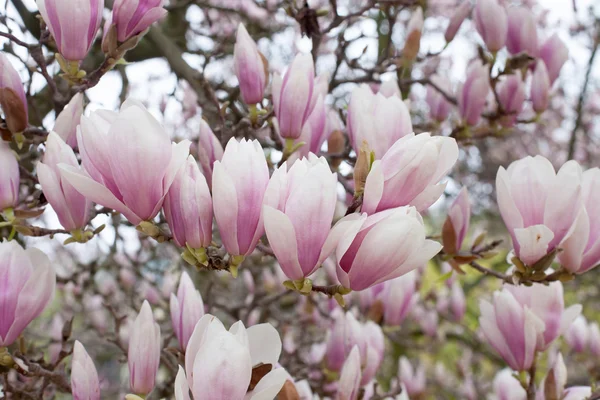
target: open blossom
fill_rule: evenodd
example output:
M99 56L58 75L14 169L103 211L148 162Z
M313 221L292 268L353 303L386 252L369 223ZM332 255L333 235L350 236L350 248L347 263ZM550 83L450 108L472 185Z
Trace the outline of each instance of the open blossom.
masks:
M336 188L337 184L336 174L331 172L326 160L311 153L309 157L295 162L289 172L285 163L274 172L266 192L264 202L264 223L267 237L283 271L291 280L297 280L311 275L333 251L336 244L334 231L329 234L337 200Z
M236 42L234 48L234 70L239 82L239 86L242 98L246 104L251 105L262 102L264 95L265 86L268 82L268 68L265 57L259 52L256 44L247 31L244 24L239 24L236 36Z
M28 126L28 106L24 88L18 73L12 65L7 57L4 53L0 53L0 106L2 109L7 126L10 132L15 133L20 133Z
M547 69L551 85L557 79L564 64L568 59L569 53L568 49L562 40L555 33L543 43L539 50L539 56L545 64Z
M275 74L273 78L272 89L274 111L277 118L280 134L283 139L298 139L302 133L302 128L312 111L314 104L312 101L315 82L315 74L312 56L308 54L298 54L295 58L282 79L280 75Z
M199 136L197 145L198 153L198 160L209 187L212 187L212 182L213 166L215 161L219 161L222 159L224 151L222 146L218 139L215 135L206 121L201 118L200 123Z
M492 52L496 52L502 49L506 43L508 28L507 14L503 5L496 0L477 0L473 13L473 17L476 28L485 43L487 48Z
M500 104L504 112L510 115L503 116L499 121L503 126L508 127L513 126L523 108L526 95L525 90L525 85L521 77L521 73L519 71L515 74L502 76L497 85L496 88Z
M160 327L155 321L153 315L152 310L148 302L144 301L140 311L131 328L128 353L128 362L130 378L129 380L131 389L135 394L146 395L152 391L155 385L156 375L158 371L160 360L161 346Z
M444 225L443 231L444 235L444 251L450 254L454 254L459 251L466 236L470 223L471 207L468 192L464 186L448 211L448 216ZM450 235L446 240L446 234Z
M194 284L189 276L187 272L183 272L181 276L179 287L176 295L171 292L170 303L170 310L173 329L178 340L182 350L185 350L197 322L201 319L204 314L204 304L200 292L196 290Z
M215 161L213 168L213 201L214 213L221 236L222 241L229 254L236 256L250 254L255 248L258 241L264 232L262 207L263 199L269 180L269 171L263 151L258 141L237 140L233 137L228 143L221 161Z
M163 7L164 0L115 0L113 7L111 24L115 27L118 41L122 43L146 30L155 22L167 14L167 11Z
M515 253L525 264L532 265L550 252L559 247L567 237L582 207L581 192L581 169L575 161L566 162L557 173L551 163L542 156L528 157L511 163L508 169L499 168L496 179L497 200L501 215L512 238Z
M564 268L572 273L583 273L599 265L600 265L600 205L598 201L600 194L600 168L594 168L586 171L582 174L582 186L583 208L578 216L574 230L572 234L562 245L563 252L559 253L559 260Z
M483 65L479 59L470 64L468 68L466 81L460 86L457 91L458 95L457 99L459 108L459 112L465 123L472 126L477 124L485 107L487 97L490 91L489 74L489 65Z
M42 162L37 165L38 178L45 196L57 214L61 224L66 230L71 231L84 228L86 226L90 216L91 202L82 195L67 181L61 175L58 165L62 163L71 166L76 169L79 169L79 165L72 148L59 137L55 132L51 132L48 136L46 143L46 151Z
M57 133L63 141L73 148L77 147L77 138L76 134L83 111L83 94L80 92L73 97L57 117L53 129L53 131Z
M528 370L534 361L538 337L544 333L545 323L528 307L521 304L507 289L494 292L492 303L481 299L480 306L481 315L479 320L481 328L488 342L500 355L513 370L520 371Z
M209 188L194 158L190 155L185 163L177 173L165 199L163 209L175 242L182 247L188 246L193 249L204 248L211 244L212 238L213 206Z
M523 52L527 53L530 57L536 57L538 50L537 31L535 18L532 12L528 7L522 6L508 8L507 12L508 18L508 28L506 44L508 51L512 54L517 54Z
M0 141L0 171L3 171L0 175L0 212L7 208L13 208L18 202L20 178L19 164L15 155L7 143Z
M100 400L100 389L99 380L96 368L92 359L88 354L85 348L79 341L75 341L73 351L71 374L71 383L73 399L76 400Z
M79 61L85 58L95 40L102 18L102 12L104 8L104 0L80 0L68 1L46 0L36 0L39 10L55 41L60 54L67 60L72 61Z
M54 269L48 257L41 251L35 248L23 249L15 240L0 242L0 294L0 310L2 310L2 318L0 318L0 347L7 347L14 343L30 322L40 315L54 296L56 277Z
M358 291L366 289L378 283L399 277L411 271L424 264L440 251L441 245L437 242L426 239L423 220L414 207L400 207L376 213L370 216L354 214L348 216L339 221L333 229L345 229L336 249L337 269L337 276L340 282L344 287Z
M259 324L246 329L241 321L234 323L228 332L216 317L206 313L197 323L186 349L185 358L185 371L180 368L175 385L175 400L189 400L188 388L192 392L194 400L269 400L275 398L289 375L281 368L275 368L281 352L282 344L278 332L269 324ZM247 394L252 374L252 369L261 364L270 365L275 367L259 381L252 392Z
M380 93L374 94L367 85L363 84L352 91L348 112L347 124L349 141L357 153L366 140L370 150L374 151L376 159L380 159L397 140L412 133L412 124L408 108L398 95L392 95L387 97Z
M373 164L366 180L362 211L370 214L396 207L408 205L414 206L420 211L426 209L437 200L444 191L445 185L438 183L457 161L458 157L458 147L455 139L446 137L438 136L431 137L429 133L424 133L417 135L411 133L400 139L387 151L381 160L376 160Z
M178 171L188 157L190 143L187 139L173 146L167 133L159 123L142 105L135 101L129 100L123 104L119 113L103 110L96 111L88 117L82 117L80 129L78 133L78 144L85 172L65 164L60 165L62 176L78 191L87 198L96 203L119 211L134 225L154 218L161 209L165 197Z
M532 76L530 97L534 111L540 113L544 111L548 108L550 95L550 89L551 85L546 65L542 60L538 60L535 66L535 69Z

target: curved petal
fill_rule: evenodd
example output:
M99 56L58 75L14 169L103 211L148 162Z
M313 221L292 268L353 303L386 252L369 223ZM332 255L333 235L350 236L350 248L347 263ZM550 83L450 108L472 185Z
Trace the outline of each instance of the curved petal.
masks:
M262 378L256 386L250 398L252 400L274 400L285 383L289 375L282 367L271 371Z
M367 177L364 190L363 201L361 211L370 214L376 212L379 203L383 195L384 187L384 175L382 166L380 160L376 160L372 165L371 169Z
M212 181L213 205L214 215L221 235L221 239L228 252L233 255L239 255L239 246L237 238L238 207L237 192L233 182L220 161L216 161L213 165L213 177Z
M295 230L290 220L284 213L269 206L264 205L264 223L265 229L270 246L275 254L280 265L287 277L293 280L301 279L305 277L304 272L299 264Z
M277 364L282 348L282 344L278 331L270 324L264 323L249 327L247 330L250 352L253 366L260 364L270 364L274 366Z

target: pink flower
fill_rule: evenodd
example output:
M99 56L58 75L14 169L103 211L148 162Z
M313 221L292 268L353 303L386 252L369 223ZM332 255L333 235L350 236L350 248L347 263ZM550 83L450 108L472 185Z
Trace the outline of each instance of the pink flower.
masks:
M470 223L471 207L468 192L464 186L454 201L449 209L447 219L444 228L446 231L446 224L451 224L447 227L453 232L455 240L454 243L446 243L444 240L445 250L450 254L454 254L459 251L468 231Z
M227 144L222 160L214 162L213 181L213 201L214 213L223 244L229 253L234 256L250 254L255 248L258 241L264 232L262 209L263 198L269 181L269 172L263 150L258 141L248 141L243 139L239 142L233 137Z
M75 95L60 113L56 119L53 129L63 141L67 143L70 147L75 148L77 145L77 135L76 137L77 127L79 126L81 117L83 113L83 94L80 92Z
M154 117L140 104L128 99L123 105L119 113L102 110L93 113L88 117L82 117L80 130L78 134L78 144L85 173L70 165L60 164L61 174L77 191L95 203L120 211L134 225L153 219L158 213L177 172L187 159L190 142L186 139L176 145L172 145L167 133Z
M574 321L570 326L565 334L565 339L567 343L572 350L577 353L581 353L587 350L589 342L589 333L590 333L588 324L584 316L580 315Z
M72 1L50 0L36 0L38 8L54 39L60 53L66 60L73 61L80 61L85 58L96 38L97 33L101 23L104 6L104 0L76 0Z
M15 155L7 143L0 141L0 171L3 171L0 175L0 212L5 209L15 207L17 204L19 195L20 175L19 165Z
M521 305L518 301L507 289L494 292L492 304L485 300L481 300L480 305L481 315L479 320L481 328L490 345L497 351L504 360L513 370L520 371L529 370L534 360L536 352L536 344L539 336L543 334L545 327L544 323L529 307Z
M251 105L262 102L264 95L264 91L265 87L268 82L268 68L264 56L259 52L256 44L247 31L244 25L240 24L237 29L236 42L234 48L234 69L239 82L240 91L243 99L246 104Z
M333 229L343 229L344 232L336 248L337 270L337 276L340 282L344 287L358 291L366 289L378 283L399 277L417 268L429 260L441 250L441 244L425 238L425 230L422 219L414 207L401 207L377 213L369 216L352 214L339 221Z
M298 54L295 58L282 79L277 73L273 78L272 89L273 103L275 114L277 118L280 134L283 139L298 139L302 133L302 128L312 111L314 104L312 100L315 82L313 60L311 55L307 54Z
M71 383L73 399L76 400L100 400L100 389L98 375L93 361L82 344L76 340L74 344L71 371Z
M469 65L467 72L467 78L464 84L460 85L458 89L458 99L459 112L465 123L472 126L477 124L485 107L488 94L490 92L489 73L489 66L484 66L480 60L476 60ZM479 0L482 1L495 1L493 0Z
M209 187L212 187L212 182L213 166L215 161L220 161L223 156L224 149L218 139L215 135L206 121L202 119L200 121L200 125L198 143L198 160Z
M554 34L543 43L539 50L539 56L544 62L547 69L551 85L557 79L564 64L568 59L569 53L568 49L562 40L558 36L557 34Z
M467 303L466 302L465 294L461 285L458 281L454 281L451 286L450 291L450 299L449 297L451 316L456 321L461 321L463 318L466 312Z
M516 121L518 116L522 110L525 99L525 86L519 71L515 74L502 76L497 85L496 88L499 100L503 110L507 115L501 118L500 122L504 127L512 127Z
M197 322L201 319L204 314L204 304L200 292L196 290L194 284L189 276L186 272L182 272L179 286L176 297L172 292L170 299L170 306L171 318L173 329L183 351L185 350Z
M432 118L439 122L443 122L447 119L451 109L451 105L441 93L430 85L428 84L426 94L426 101L429 108L429 111ZM448 81L436 75L435 75L430 78L433 83L447 93L450 93L449 88ZM464 4L469 4L466 1Z
M338 230L330 231L337 200L337 175L331 172L329 166L324 158L317 158L312 152L309 157L295 162L288 172L286 163L275 171L267 188L264 201L264 225L269 242L286 276L295 281L311 275L334 250L336 237L342 232Z
M577 219L573 233L561 246L564 251L559 254L559 259L563 267L571 272L580 274L600 265L600 207L598 200L600 193L600 168L593 168L584 172L582 176L582 187L583 207Z
M412 271L402 276L383 283L384 287L378 298L383 303L384 309L383 321L389 326L400 326L418 300L419 296L416 285L416 281L417 277L416 272Z
M306 142L296 153L298 158L302 157L306 157L311 153L317 154L320 153L322 145L332 131L328 131L328 110L324 102L324 97L319 95L312 112L303 126L302 130L302 134L299 139L299 142Z
M497 373L493 381L493 390L497 400L526 400L527 394L525 390L521 385L519 381L514 377L513 372L509 369L504 369L498 373Z
M506 44L508 51L512 54L517 54L523 52L527 53L530 57L537 57L538 49L537 32L535 19L533 14L528 7L521 6L519 7L513 7L509 8L507 13L508 17L508 28Z
M332 371L340 371L347 357L354 346L364 347L364 343L363 328L360 322L357 321L354 315L350 312L344 313L340 311L334 315L334 322L332 327L328 330L326 344L325 360L327 368Z
M488 50L495 53L503 48L506 42L508 29L507 13L504 7L495 0L477 0L473 14L473 18L475 22L476 28L486 45Z
M5 120L8 128L11 133L20 133L28 126L28 105L21 78L4 53L0 53L0 106L3 111Z
M380 159L397 140L412 133L412 125L408 108L398 95L393 95L386 97L382 93L374 94L368 86L364 84L353 90L348 110L347 126L350 143L357 153L365 140L370 149L375 152L375 158Z
M131 389L135 394L146 395L152 391L155 385L155 381L160 362L161 345L160 328L154 319L151 308L148 302L144 301L140 311L133 324L130 334L128 354L128 362L130 378L130 385Z
M539 59L536 64L535 69L532 76L530 96L533 108L537 113L541 113L547 109L549 104L550 91L551 85L546 66L544 62Z
M453 138L437 136L431 137L429 133L424 133L417 135L411 133L395 142L391 148L387 151L381 160L377 160L373 163L366 180L362 211L369 214L401 206L410 205L414 206L420 211L426 209L438 199L444 190L446 184L437 184L452 167L458 159L458 146Z
M471 3L468 1L462 1L456 9L452 15L448 26L445 32L445 39L448 43L452 41L460 28L461 25L471 12Z
M213 206L208 186L194 158L190 155L185 163L177 173L164 201L163 210L174 239L179 246L194 249L204 248L210 245L212 238Z
M423 394L426 388L426 382L425 369L423 365L413 369L413 367L407 358L403 356L399 361L399 366L398 373L400 381L404 386L409 396L413 396L417 397Z
M118 41L122 43L135 36L143 32L147 29L155 22L167 14L167 11L163 7L164 0L115 0L112 13L112 23L116 28Z
M55 132L51 132L46 142L46 151L42 162L38 163L37 168L38 178L45 196L57 214L61 224L66 230L71 231L84 228L89 220L91 206L91 202L82 195L65 179L61 175L58 165L60 164L72 166L75 169L79 169L79 164L72 148L65 143Z
M340 378L338 384L338 390L336 394L335 400L357 400L359 395L359 391L361 384L361 359L359 350L357 346L354 346L344 364L340 374Z
M0 347L7 347L14 343L29 323L42 313L54 295L56 280L54 268L46 255L36 248L29 248L25 250L15 241L2 241L0 245L0 294L0 308L2 312L2 318L0 318Z
M561 244L568 236L582 207L581 192L581 169L575 161L569 161L556 173L551 163L542 156L529 157L513 162L506 170L500 166L496 179L497 200L501 215L511 235L515 253L525 264L532 265Z

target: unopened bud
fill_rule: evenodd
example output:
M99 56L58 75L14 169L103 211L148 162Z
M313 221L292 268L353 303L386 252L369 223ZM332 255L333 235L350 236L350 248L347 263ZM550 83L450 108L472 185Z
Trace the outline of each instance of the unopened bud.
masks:
M368 145L366 141L364 141L358 153L357 158L355 165L354 172L355 196L356 197L360 196L363 192L368 173L369 173L371 164L372 164L373 154Z
M345 146L345 139L342 131L338 130L333 130L331 134L328 139L327 145L329 155L338 155L344 152ZM332 158L330 161L331 166L335 169L341 164L342 158L337 156Z

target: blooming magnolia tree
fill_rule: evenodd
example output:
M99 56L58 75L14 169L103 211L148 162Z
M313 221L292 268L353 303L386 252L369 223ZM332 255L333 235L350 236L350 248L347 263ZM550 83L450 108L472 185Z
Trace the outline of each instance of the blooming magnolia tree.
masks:
M0 134L0 397L8 399L175 399L179 400L362 399L439 399L568 400L600 399L600 337L595 266L600 265L600 65L595 59L600 40L600 10L582 0L548 8L544 1L332 0L297 4L293 1L203 0L5 0L0 15ZM567 31L564 12L573 16Z

